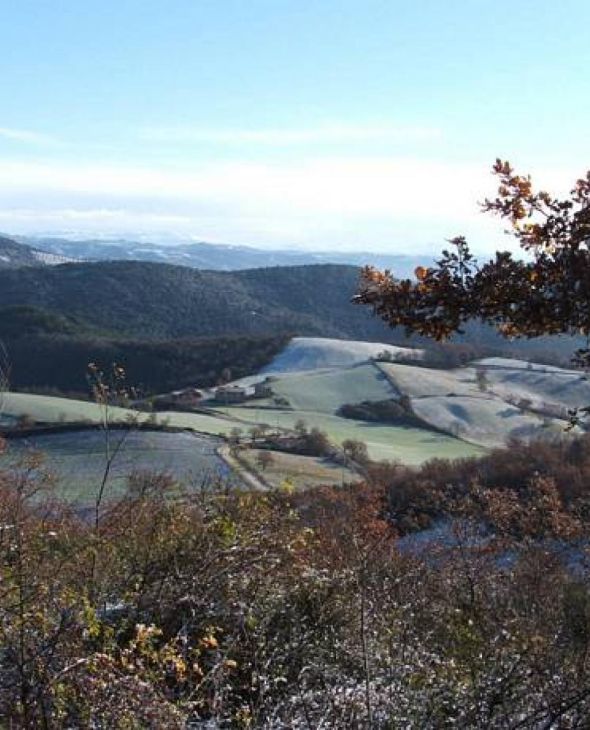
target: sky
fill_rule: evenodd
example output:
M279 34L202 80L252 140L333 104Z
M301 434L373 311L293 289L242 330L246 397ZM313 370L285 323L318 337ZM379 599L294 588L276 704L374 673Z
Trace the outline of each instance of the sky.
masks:
M590 2L577 0L305 0L20 0L0 4L2 28L0 130L0 230L10 234L59 234L168 240L190 239L277 248L378 251L392 253L435 253L453 235L466 234L477 252L512 247L501 222L484 217L477 203L495 190L490 168L496 157L508 159L544 187L563 194L590 166Z

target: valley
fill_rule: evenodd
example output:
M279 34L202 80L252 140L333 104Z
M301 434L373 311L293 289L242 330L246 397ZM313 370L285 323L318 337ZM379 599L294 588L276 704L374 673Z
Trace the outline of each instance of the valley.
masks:
M590 730L590 172L586 168L590 3L357 0L104 1L3 2L0 198L0 730Z
M569 409L579 402L590 402L590 383L581 372L501 358L485 359L450 370L427 368L421 363L422 351L368 342L305 337L293 339L258 373L217 388L211 387L201 390L196 402L175 410L174 402L182 402L182 393L122 406L110 405L106 416L116 439L129 428L131 435L110 478L111 494L120 493L124 473L154 468L186 483L189 470L228 475L230 471L245 471L269 486L291 483L298 489L323 483L343 483L360 479L356 467L345 454L348 442L362 443L371 462L393 462L416 467L432 459L453 460L484 455L491 448L504 446L512 439L564 439ZM48 467L65 483L63 494L76 501L91 497L104 460L100 430L84 430L105 423L105 408L89 401L7 391L1 398L0 421L17 436L24 428L28 437L10 439L17 452L27 444L48 454ZM284 452L284 445L300 430L321 432L331 445L323 457ZM218 457L220 444L235 443L237 462ZM348 410L363 406L366 418L346 417ZM226 389L241 395L238 403L227 403ZM259 456L261 448L269 452L271 464L264 465ZM161 399L165 406L152 411L144 407ZM255 398L255 384L264 385L260 395ZM373 416L378 412L393 413L390 418ZM88 460L83 459L84 444L88 447ZM78 428L82 431L63 432L63 428Z

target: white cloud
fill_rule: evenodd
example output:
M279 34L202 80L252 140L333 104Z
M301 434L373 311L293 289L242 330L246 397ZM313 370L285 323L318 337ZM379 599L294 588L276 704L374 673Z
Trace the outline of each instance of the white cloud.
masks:
M74 164L48 164L6 161L0 167L0 191L44 190L74 195L110 196L131 200L150 198L163 201L204 202L237 206L244 210L355 216L425 216L451 218L473 214L475 201L485 192L487 176L480 166L402 158L324 158L285 164L239 162L203 164L190 171L167 168L153 168Z
M55 144L56 142L55 138L45 134L28 130L0 127L0 138L21 143L38 145Z
M196 165L189 171L171 168L85 164L30 163L5 161L0 164L0 217L4 231L27 232L50 228L55 230L77 226L89 232L155 231L194 236L205 239L267 245L298 245L310 247L364 247L375 250L438 250L444 239L464 232L478 248L489 249L510 244L502 234L503 225L480 214L477 203L494 190L494 182L485 163L469 164L402 157L333 157L285 163L220 162ZM547 170L542 183L551 189L560 188L549 182L575 179L564 172Z
M89 208L85 209L72 209L64 208L44 210L33 208L17 208L0 210L0 222L38 223L41 219L46 223L70 224L85 223L113 226L121 225L126 226L131 223L141 219L145 225L165 226L170 225L175 226L179 224L190 224L194 221L188 216L173 215L143 214L139 216L135 213L122 209Z
M284 146L314 144L339 144L343 143L421 141L440 138L441 134L440 130L434 127L418 126L364 125L330 124L313 128L293 129L272 128L255 130L241 129L212 129L187 126L167 127L150 127L140 131L140 138L145 141L169 143L240 144L254 144L272 146Z

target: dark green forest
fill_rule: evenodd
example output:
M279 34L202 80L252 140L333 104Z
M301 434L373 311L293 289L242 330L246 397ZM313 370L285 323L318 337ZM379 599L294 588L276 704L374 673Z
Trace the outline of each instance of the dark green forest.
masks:
M14 363L13 374L20 373L33 346L18 339L22 335L38 337L35 351L39 359L49 358L44 381L34 384L60 387L53 368L62 368L68 346L71 356L87 347L88 355L96 347L94 359L99 359L102 351L118 360L129 357L132 351L152 357L153 349L137 343L155 341L177 351L189 352L192 348L184 344L170 345L171 341L197 338L314 336L375 341L437 348L438 358L447 364L448 356L430 341L416 336L408 338L401 329L387 328L365 308L352 306L351 301L358 284L360 270L353 266L319 265L265 268L232 272L204 271L155 263L118 261L0 270L0 337L5 341ZM452 343L472 346L469 352L475 356L497 354L527 356L566 365L575 345L572 337L539 338L533 342L525 339L508 342L489 326L473 321L452 339ZM243 351L235 347L236 361L223 364L243 373ZM25 367L27 383L33 384L33 363ZM215 370L218 364L214 362L211 367L199 366L200 374ZM55 352L61 347L65 354L56 360ZM146 383L147 377L139 371L140 381ZM182 377L174 385L182 385Z
M223 371L229 370L232 378L238 378L261 369L288 343L288 336L247 336L150 341L142 340L123 340L94 337L39 334L5 340L11 387L17 390L43 391L49 389L78 396L88 394L86 376L88 363L94 362L107 369L114 363L124 363L128 382L143 396L187 386L207 387L217 383Z

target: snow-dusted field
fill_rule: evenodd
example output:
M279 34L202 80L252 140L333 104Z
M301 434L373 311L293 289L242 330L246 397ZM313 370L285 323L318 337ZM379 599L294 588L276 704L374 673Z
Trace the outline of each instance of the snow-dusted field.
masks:
M235 427L246 433L256 423L291 430L299 419L326 432L335 444L351 438L366 442L373 459L396 459L409 464L417 464L432 457L453 458L481 453L481 449L502 445L511 437L529 438L564 433L569 409L590 404L590 381L580 372L533 364L518 360L490 358L456 370L435 370L407 364L368 361L386 348L395 354L408 354L403 349L379 344L310 338L296 338L266 371L272 374L272 396L261 400L250 400L237 407L216 408L209 413L158 413L158 422L211 435L228 434ZM9 393L4 395L0 410L8 417L30 416L40 422L98 422L102 415L93 403L40 396ZM409 428L344 419L337 415L341 405L399 398L407 395L414 411L425 426ZM112 409L110 414L113 421L123 421L133 415L124 409ZM484 383L478 383L477 369L485 371Z
M580 375L579 371L562 369L558 367L539 363L535 363L524 360L510 358L494 357L479 359L472 364L478 366L483 366L487 368L517 370L539 371L551 373L553 372L560 373L571 373Z
M469 368L464 368L456 370L439 370L399 364L379 363L378 366L389 379L398 391L407 395L419 397L432 396L461 395L470 396L479 394L475 377L475 369Z
M317 428L327 433L333 442L339 444L348 439L360 440L366 443L370 457L376 460L395 460L406 464L417 465L434 457L451 459L484 454L482 448L450 436L422 428L398 426L342 418L332 414L300 410L261 410L257 412L252 408L229 406L220 409L221 413L253 424L263 422L274 428L293 429L298 420L303 420L309 428ZM247 427L243 422L238 424L247 432Z
M491 397L434 396L412 399L413 410L420 418L431 425L466 441L488 447L504 445L511 436L525 439L550 433L559 433L559 422L547 422L540 416L525 412L497 398Z
M94 403L71 399L20 393L6 393L2 395L1 413L7 421L24 416L31 417L34 421L51 424L97 424L103 421L103 411ZM234 424L227 419L216 416L199 413L169 412L159 412L156 417L156 424L161 425L165 424L173 427L190 429L198 432L216 435L229 431ZM147 419L149 414L136 412L125 408L109 407L109 423L141 422Z
M528 438L563 432L570 408L590 403L590 382L580 372L511 359L490 358L476 362L473 366L448 371L422 368L398 364L378 364L396 388L410 397L414 413L433 427L482 446L502 445L511 437ZM479 389L476 376L477 368L485 372L485 387Z
M9 392L2 394L1 411L10 417L30 416L33 420L49 423L57 423L62 422L67 423L80 422L99 423L102 419L102 412L98 405L90 402L54 397L31 394ZM112 407L108 409L111 421L123 421L133 416L132 412L122 408Z
M558 404L571 408L578 406L590 404L590 381L580 372L561 370L548 371L515 369L489 369L486 374L490 384L490 389L501 397L506 398L519 397L525 399L530 399L535 406L541 407L545 404Z
M324 371L307 371L281 375L272 383L273 392L286 398L293 409L334 413L344 404L355 404L365 401L380 401L399 397L399 393L384 374L372 363L365 363L354 367Z
M325 338L295 337L279 355L262 372L271 373L302 371L326 368L344 368L366 361L385 351L389 352L395 358L400 356L420 358L420 351L381 343L342 340Z

